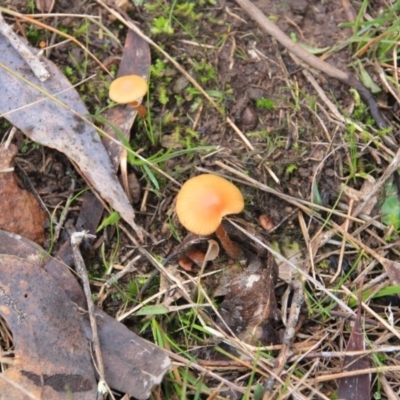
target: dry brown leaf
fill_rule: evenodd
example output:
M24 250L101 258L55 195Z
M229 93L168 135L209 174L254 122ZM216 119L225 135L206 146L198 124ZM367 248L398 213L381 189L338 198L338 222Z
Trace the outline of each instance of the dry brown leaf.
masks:
M345 400L359 400L370 399L371 395L370 391L371 387L371 375L366 373L357 375L345 377L339 380L338 391L338 398ZM357 314L346 350L350 352L355 351L361 351L365 350L365 339L361 324L361 306L359 303ZM370 368L370 360L365 356L350 355L352 356L345 356L343 366L344 371L356 371Z
M191 285L187 283L185 285L184 283L186 280L181 275L178 268L178 265L171 265L164 269L168 275L161 274L160 279L160 291L167 291L161 304L168 307L174 302L185 296L180 289L176 287L172 289L169 289L174 285L170 283L175 280L180 282L187 293L191 293Z
M100 309L96 308L96 313L100 343L105 369L106 381L112 388L131 395L138 399L147 399L155 386L159 384L170 366L170 361L163 351L136 335L130 330ZM43 268L46 272L66 294L70 300L82 309L86 309L86 301L81 287L67 266L48 256L40 246L22 237L0 230L0 255L11 254L28 261L38 267ZM87 313L79 313L80 323L85 334L79 340L85 342L92 339L89 319ZM64 318L68 321L68 315L63 312ZM3 278L0 273L0 286ZM0 391L0 400L2 400Z
M0 375L0 399L16 399L23 400L32 398L25 394L30 393L35 399L52 400L73 399L80 400L91 400L96 397L97 387L88 341L82 339L85 337L77 310L63 291L43 269L33 263L15 256L0 255L0 313L12 330L15 348L14 364Z
M278 244L277 240L271 243L271 244L275 251L276 251L284 257L275 257L279 273L279 278L286 282L290 282L294 278L298 276L297 269L293 267L293 265L299 269L304 271L304 273L307 268L307 264L305 262L303 252L298 242L292 241L285 237L281 237Z
M0 145L0 208L2 211L0 214L0 228L26 237L38 243L43 243L45 239L44 232L44 226L46 218L46 213L40 206L38 201L32 193L20 188L16 177L13 171L6 170L13 165L13 159L18 150L16 146L10 145L8 149Z
M362 202L368 195L368 194L372 192L376 181L371 175L367 175L364 179L361 190L357 190L348 186L344 184L341 185L341 188L346 196L351 199L357 202ZM377 196L373 196L366 204L361 212L365 215L370 215L373 209L376 205L378 201Z

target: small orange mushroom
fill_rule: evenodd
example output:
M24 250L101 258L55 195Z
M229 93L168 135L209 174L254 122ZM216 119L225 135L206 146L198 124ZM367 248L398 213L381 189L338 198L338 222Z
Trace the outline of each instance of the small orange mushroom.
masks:
M128 76L123 76L116 79L111 83L109 90L109 95L110 99L119 104L129 104L137 111L140 116L144 117L146 114L146 108L138 101L144 96L145 96L148 90L148 86L146 80L138 75L126 75Z
M178 218L182 225L189 231L198 235L209 235L215 232L223 247L230 258L237 259L241 257L242 251L239 246L232 242L222 224L222 218L229 214L240 213L244 207L244 199L239 189L230 182L223 178L212 174L202 174L190 179L184 183L178 194L176 204L176 210Z

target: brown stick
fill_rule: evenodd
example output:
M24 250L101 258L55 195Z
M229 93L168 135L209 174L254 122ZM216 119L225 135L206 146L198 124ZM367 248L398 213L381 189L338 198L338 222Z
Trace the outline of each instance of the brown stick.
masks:
M277 26L272 22L262 13L260 9L253 4L248 0L235 0L237 4L253 18L265 32L272 36L289 51L295 55L310 66L317 69L351 87L355 88L359 93L362 98L368 105L372 116L375 120L379 128L386 128L388 125L381 114L377 104L369 90L362 85L353 75L340 70L310 53L294 42Z

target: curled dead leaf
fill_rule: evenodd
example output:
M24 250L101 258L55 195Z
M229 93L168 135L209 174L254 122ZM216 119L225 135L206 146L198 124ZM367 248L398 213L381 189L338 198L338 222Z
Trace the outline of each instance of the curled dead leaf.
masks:
M43 243L45 239L44 232L44 226L46 219L46 214L33 194L19 187L17 179L14 173L8 169L13 165L13 159L18 150L16 146L11 145L6 149L4 145L0 147L0 208L2 211L0 214L0 228L26 237L38 243Z

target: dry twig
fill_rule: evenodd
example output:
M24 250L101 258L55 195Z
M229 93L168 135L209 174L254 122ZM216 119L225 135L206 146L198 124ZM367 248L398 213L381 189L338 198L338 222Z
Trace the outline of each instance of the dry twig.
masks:
M85 232L76 232L71 235L71 244L75 267L81 279L88 306L88 311L92 335L93 346L95 354L98 372L100 376L99 389L101 384L106 385L108 391L114 400L114 397L109 389L105 379L105 371L102 357L97 325L95 315L95 307L93 302L87 270L79 248L80 244L84 238L94 238L96 237ZM99 391L97 395L103 395Z
M263 400L267 400L270 399L270 395L275 381L274 376L280 376L290 355L291 348L295 338L297 324L298 324L301 308L304 302L304 298L302 282L298 279L293 279L290 284L293 291L293 296L287 325L284 334L282 342L282 348L278 356L275 361L275 365L271 376L265 383L264 388L265 390Z

